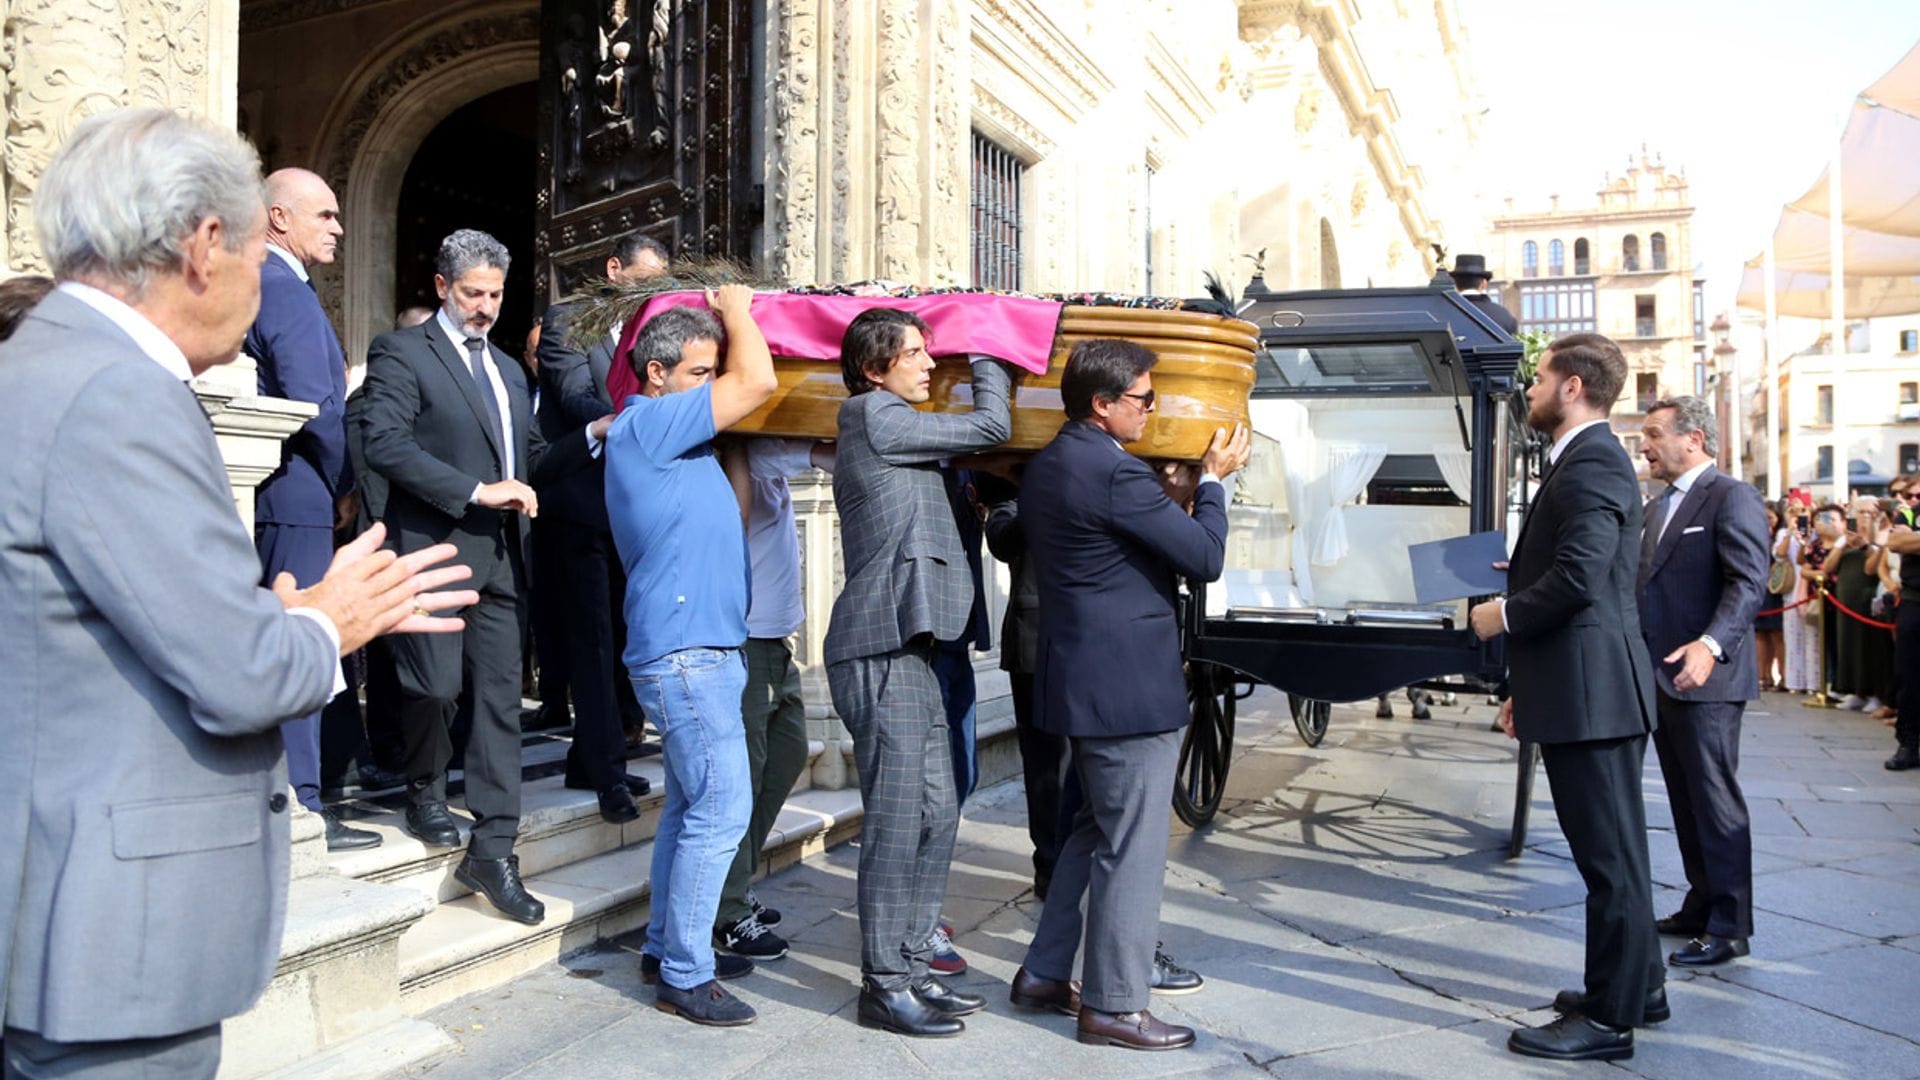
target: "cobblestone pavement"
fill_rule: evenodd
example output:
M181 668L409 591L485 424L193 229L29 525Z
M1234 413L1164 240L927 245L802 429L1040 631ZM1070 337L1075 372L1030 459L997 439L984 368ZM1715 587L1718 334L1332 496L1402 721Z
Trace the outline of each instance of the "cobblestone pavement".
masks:
M1491 731L1485 699L1437 708L1431 721L1374 719L1372 705L1336 708L1323 745L1305 749L1287 721L1284 699L1266 689L1241 705L1237 758L1219 820L1197 833L1175 826L1162 917L1166 951L1208 978L1200 994L1154 1001L1154 1013L1201 1030L1196 1048L1158 1055L1078 1045L1070 1018L1012 1011L1005 992L1037 920L1020 788L1011 782L978 794L966 807L946 908L973 969L956 982L991 1002L957 1040L910 1040L861 1028L853 1021L858 942L853 912L855 849L844 847L762 883L761 898L784 912L792 953L735 985L762 1017L748 1029L706 1030L656 1011L637 975L637 942L615 942L429 1014L462 1048L411 1073L437 1080L556 1077L1131 1077L1135 1076L1466 1077L1636 1074L1654 1079L1920 1076L1920 775L1883 772L1891 732L1860 714L1806 709L1789 695L1770 695L1747 712L1741 768L1754 824L1757 921L1752 957L1706 974L1670 974L1671 1022L1639 1033L1636 1057L1614 1065L1566 1065L1515 1058L1503 1046L1514 1025L1545 1022L1554 991L1580 983L1583 891L1558 830L1541 773L1527 851L1516 861L1504 857L1514 793L1513 744ZM1675 909L1683 880L1657 764L1649 753L1646 776L1657 911Z

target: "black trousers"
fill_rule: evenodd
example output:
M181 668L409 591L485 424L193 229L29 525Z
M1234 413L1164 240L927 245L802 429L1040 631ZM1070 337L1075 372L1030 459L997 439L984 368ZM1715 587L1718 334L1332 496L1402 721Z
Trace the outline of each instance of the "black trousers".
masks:
M639 711L621 659L622 635L615 631L620 615L615 605L618 557L609 533L571 521L541 519L534 531L536 583L554 614L547 631L555 636L552 647L573 699L573 742L567 757L566 783L571 787L604 790L625 777L626 750L622 715Z
M216 1024L205 1028L169 1036L97 1042L57 1042L20 1029L7 1028L0 1040L0 1075L9 1080L58 1076L67 1080L124 1080L135 1077L145 1080L213 1080L221 1058L221 1026Z
M1900 604L1897 609L1895 639L1895 674L1900 688L1896 729L1898 745L1909 748L1920 748L1920 601L1909 600ZM1919 553L1905 558L1920 558Z
M397 635L392 638L395 666L401 691L401 721L410 798L416 805L445 802L447 772L453 753L453 726L464 679L472 689L472 726L464 753L465 804L474 821L469 849L474 858L499 859L511 853L520 817L521 759L520 699L521 681L521 615L515 563L503 541L492 559L468 559L474 575L466 584L480 593L479 603L452 613L464 619L465 629L458 633Z
M1647 736L1641 735L1617 739L1541 745L1555 809L1578 870L1587 886L1585 987L1592 1019L1619 1026L1639 1026L1643 1021L1646 996L1664 983L1664 966L1654 922L1642 779Z
M1039 731L1033 727L1034 675L1010 671L1009 676L1019 746L1021 752L1029 835L1033 848L1032 858L1036 888L1044 894L1050 882L1062 839L1059 828L1063 776L1068 766L1068 742L1065 738Z
M1658 691L1658 727L1653 738L1672 811L1675 835L1690 888L1678 914L1685 922L1704 925L1710 935L1743 939L1752 935L1752 847L1749 814L1737 776L1741 723L1745 702L1682 702Z

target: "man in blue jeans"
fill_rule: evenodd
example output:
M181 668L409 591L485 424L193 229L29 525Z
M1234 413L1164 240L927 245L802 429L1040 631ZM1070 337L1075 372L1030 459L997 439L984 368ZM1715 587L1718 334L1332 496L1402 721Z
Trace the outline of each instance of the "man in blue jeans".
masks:
M769 399L776 385L767 343L749 314L752 289L730 284L707 296L714 315L696 308L672 307L646 323L627 358L641 382L641 394L630 399L608 433L606 486L611 529L627 578L624 609L629 632L624 658L639 704L662 735L666 798L653 845L652 910L642 966L644 979L657 964L657 1008L703 1025L734 1026L753 1022L757 1013L717 982L711 936L723 883L750 818L752 793L741 706L746 674L740 648L747 637L749 574L742 510L712 440ZM728 344L725 369L719 361L722 337Z

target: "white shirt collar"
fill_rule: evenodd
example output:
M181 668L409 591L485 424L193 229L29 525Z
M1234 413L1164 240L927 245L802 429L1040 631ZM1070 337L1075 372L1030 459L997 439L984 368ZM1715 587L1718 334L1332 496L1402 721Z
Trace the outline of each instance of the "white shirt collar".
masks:
M1561 437L1554 441L1548 452L1548 460L1550 464L1556 463L1566 448L1580 433L1594 426L1609 423L1605 417L1583 423L1568 431Z
M455 347L456 355L464 361L469 357L465 342L469 335L449 317L443 305L435 309L435 319L442 331ZM483 348L483 355L490 355L489 351Z
M1672 485L1680 496L1686 495L1697 482L1704 472L1713 466L1713 461L1709 460L1701 463L1688 470L1675 480Z
M108 319L129 336L140 350L169 373L183 382L190 382L195 377L184 354L177 344L141 313L121 300L103 291L76 281L64 281L57 286L58 290L86 304Z
M269 242L266 247L273 254L280 258L304 282L309 280L309 274L304 264L290 252Z

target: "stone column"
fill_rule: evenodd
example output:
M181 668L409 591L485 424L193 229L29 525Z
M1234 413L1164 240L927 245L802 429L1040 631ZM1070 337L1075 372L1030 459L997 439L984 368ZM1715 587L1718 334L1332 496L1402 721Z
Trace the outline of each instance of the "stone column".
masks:
M770 182L766 264L774 276L797 283L883 278L932 285L963 283L968 277L969 52L962 0L778 0L772 13L766 68L772 74L768 174Z
M238 0L12 0L7 5L0 63L5 69L6 126L3 156L5 229L0 230L0 262L15 270L45 271L33 228L30 203L38 179L55 151L83 118L124 105L153 105L203 115L230 126L236 118Z

